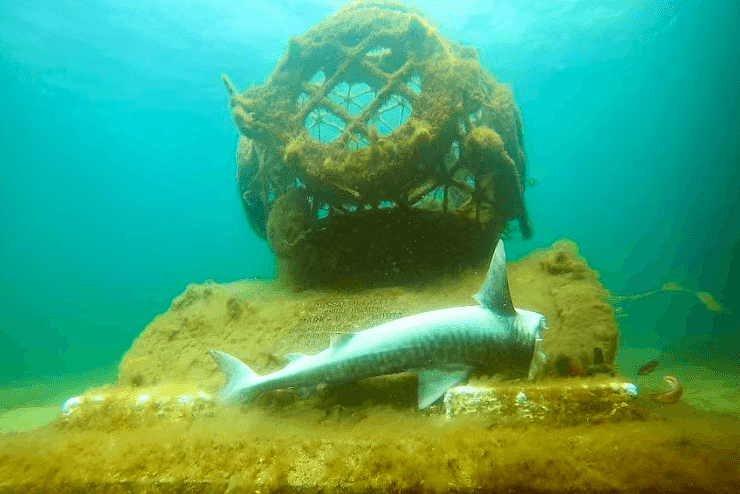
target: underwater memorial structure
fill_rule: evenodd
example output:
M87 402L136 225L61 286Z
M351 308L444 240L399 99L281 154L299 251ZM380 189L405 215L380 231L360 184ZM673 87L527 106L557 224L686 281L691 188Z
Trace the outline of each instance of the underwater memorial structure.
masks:
M730 458L709 456L695 435L687 432L677 451L674 427L661 418L661 411L682 399L677 387L653 400L613 367L620 335L612 299L573 242L563 240L506 265L501 238L531 237L534 230L525 206L527 171L522 120L511 90L482 67L475 49L446 40L420 11L400 3L370 0L350 3L300 36L293 37L266 83L240 91L227 75L222 77L239 137L236 146L237 190L250 226L278 257L277 279L192 284L143 330L120 362L117 382L66 400L56 420L36 431L0 436L0 492L271 493L444 492L729 492L739 484ZM362 374L362 365L381 369Z
M476 266L489 256L493 243L510 219L515 219L524 238L532 234L523 198L526 169L521 116L508 86L500 83L480 66L475 50L446 40L417 12L403 5L355 2L299 37L293 37L266 84L239 92L228 76L222 77L229 95L233 119L239 131L237 179L243 205L252 230L268 242L284 267L300 285L373 285L428 278L429 274L456 266Z

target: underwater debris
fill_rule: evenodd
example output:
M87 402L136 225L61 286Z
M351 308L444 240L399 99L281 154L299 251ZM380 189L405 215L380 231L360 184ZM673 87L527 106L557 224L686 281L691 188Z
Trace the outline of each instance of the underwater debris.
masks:
M651 397L654 401L664 404L674 404L678 402L682 396L684 391L683 386L677 378L669 375L662 378L668 384L669 388L666 392L653 394Z
M639 375L647 375L651 373L659 366L660 362L656 360L653 360L639 367L637 373Z

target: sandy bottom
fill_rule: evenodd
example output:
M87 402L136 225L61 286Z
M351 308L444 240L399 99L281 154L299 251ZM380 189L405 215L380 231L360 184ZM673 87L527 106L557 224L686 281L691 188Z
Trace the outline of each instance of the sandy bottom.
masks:
M700 364L686 362L680 356L660 353L653 348L634 348L622 346L618 352L615 364L619 371L638 386L643 395L666 390L667 386L663 380L663 376L669 375L677 377L684 386L682 402L699 411L732 415L740 417L740 388L737 384L740 380L740 369L725 361L705 361ZM661 364L651 373L644 376L637 375L636 370L642 365L652 360L658 360Z
M216 415L185 424L155 423L132 427L64 428L56 421L32 432L0 435L0 491L25 492L40 489L50 492L149 492L284 492L303 486L320 492L468 492L738 492L740 485L740 418L698 411L684 404L650 409L646 402L644 420L622 423L501 427L479 418L446 419L408 409L400 410L387 407L360 409L341 407L330 410L308 410L300 406L279 411L220 409Z
M16 409L3 413L0 417L0 434L4 434L12 432L20 432L33 430L39 427L49 423L58 415L60 410L58 406L49 406L47 407L33 407Z
M117 364L106 368L92 370L83 374L53 377L31 380L9 387L0 387L0 434L28 431L35 429L50 422L59 415L61 404L70 397L82 394L87 389L115 382L117 371Z

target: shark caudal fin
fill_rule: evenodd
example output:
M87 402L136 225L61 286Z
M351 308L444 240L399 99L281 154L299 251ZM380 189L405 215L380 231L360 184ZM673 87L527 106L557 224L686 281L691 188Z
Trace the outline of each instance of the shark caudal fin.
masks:
M516 313L511 300L506 269L506 257L503 242L499 240L492 257L486 277L478 293L472 297L482 306L494 310L499 313L505 315L515 315Z
M237 403L251 399L258 392L255 386L262 378L237 358L226 353L216 350L209 350L208 352L216 363L217 363L226 377L225 383L221 390L217 393L217 399L224 402L231 403Z

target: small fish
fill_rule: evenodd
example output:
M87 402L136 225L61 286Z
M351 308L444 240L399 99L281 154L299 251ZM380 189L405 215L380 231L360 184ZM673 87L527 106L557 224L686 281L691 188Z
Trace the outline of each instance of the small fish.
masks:
M693 295L703 304L706 309L712 312L720 314L727 314L732 312L723 306L711 293L705 292L697 292Z
M663 379L669 386L669 388L666 392L652 395L651 396L653 400L663 404L674 404L678 402L682 396L683 392L683 386L677 378L673 376L664 376Z
M637 374L640 375L646 375L651 373L659 366L660 362L656 360L653 360L643 365L638 369Z

